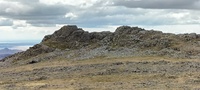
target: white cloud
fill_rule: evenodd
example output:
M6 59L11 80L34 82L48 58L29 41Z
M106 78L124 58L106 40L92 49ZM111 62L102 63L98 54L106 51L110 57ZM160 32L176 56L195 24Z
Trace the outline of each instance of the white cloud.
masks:
M25 20L16 20L14 21L13 22L13 26L11 26L15 29L19 27L26 27L28 25Z
M185 12L181 13L171 13L170 16L176 19L181 19L185 17L190 14L189 12L183 13Z
M8 49L15 50L20 50L24 51L30 48L31 47L33 46L31 45L27 46L29 45L25 46L18 46L10 48Z
M41 40L44 36L48 34L52 34L54 31L59 29L59 27L35 27L31 26L27 27L20 27L16 29L14 29L11 27L3 26L5 27L1 27L0 30L1 28L0 33L0 41L4 41L19 40Z
M196 33L200 34L200 30L198 29L200 29L200 25L162 25L158 26L141 26L149 30L153 29L154 30L164 31L162 32L166 33L173 33L177 34L192 33Z
M78 17L77 15L71 12L69 14L68 12L65 16L66 18L70 18L70 20L72 20Z
M39 2L45 4L49 5L62 4L67 5L78 6L82 8L87 8L93 6L93 4L99 1L100 0L81 0L77 1L71 0L39 0Z

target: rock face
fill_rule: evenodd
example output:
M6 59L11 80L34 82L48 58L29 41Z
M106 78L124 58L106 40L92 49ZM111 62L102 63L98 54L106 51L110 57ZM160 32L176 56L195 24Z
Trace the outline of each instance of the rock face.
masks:
M38 60L43 60L43 57L57 56L67 58L76 58L82 59L94 57L98 56L113 57L118 56L116 57L127 56L165 56L179 58L200 58L200 35L194 33L190 34L181 34L177 35L168 33L162 33L161 31L147 30L140 28L136 27L124 26L118 27L115 32L94 32L90 33L74 25L70 25L66 26L63 26L60 30L56 31L51 35L45 36L41 43L34 46L24 52L13 55L2 60L4 61L8 59L21 60L23 60L37 57L42 54L44 56Z
M43 40L42 39L42 44L44 44L51 47L60 49L64 50L62 49L79 49L86 46L94 44L101 44L103 43L99 41L103 41L109 37L112 36L113 33L109 32L94 33L90 33L81 29L82 28L77 28L77 26L71 25L69 26L65 26L63 27L59 30L54 33L55 34L45 36Z
M122 47L126 47L133 48L131 47L144 48L155 47L155 46L159 48L165 48L169 47L171 42L170 41L169 39L164 37L162 38L163 33L158 31L147 31L143 29L137 27L123 26L120 27L116 29L116 30L114 33L110 32L94 32L90 33L79 28L76 28L78 27L73 25L71 26L65 26L63 27L59 30L54 33L55 34L45 36L43 40L42 39L42 44L44 44L50 47L62 49L79 49L88 46L98 47L99 46L105 46Z

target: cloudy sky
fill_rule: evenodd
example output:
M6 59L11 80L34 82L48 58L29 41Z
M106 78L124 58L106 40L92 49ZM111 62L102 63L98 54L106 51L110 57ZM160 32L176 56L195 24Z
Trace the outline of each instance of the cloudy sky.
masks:
M114 31L117 26L126 25L134 26L138 26L147 29L162 30L163 32L180 33L200 33L200 0L0 0L0 41L17 40L41 40L46 34L50 34L59 29L62 25L74 24L88 31L103 31L107 30Z

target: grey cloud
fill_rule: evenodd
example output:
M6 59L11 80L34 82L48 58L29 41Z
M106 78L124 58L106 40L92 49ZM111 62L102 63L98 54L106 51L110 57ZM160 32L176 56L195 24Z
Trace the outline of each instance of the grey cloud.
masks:
M153 9L200 9L199 3L200 5L200 0L122 0L124 1L120 0L113 0L114 4L114 5L119 6L124 6L130 8L138 8Z
M56 22L58 22L57 20L61 18L64 18L65 14L71 9L73 8L73 6L57 4L53 5L48 5L40 3L39 2L38 0L30 0L32 1L24 0L8 0L8 2L6 3L0 3L0 8L3 8L0 11L0 16L7 18L10 18L16 20L25 20L30 24L36 25L36 23L41 24L48 24L59 24ZM12 9L13 12L8 12L5 10L10 10L8 9ZM8 5L11 3L11 2L15 5ZM17 5L13 3L13 2L18 3ZM18 7L20 7L20 11L19 9ZM27 9L29 10L26 10Z
M140 9L124 8L126 7L111 6L109 3L111 2L103 2L102 0L96 3L92 6L88 8L82 8L78 6L72 6L59 4L49 5L44 4L40 3L39 2L38 0L34 0L31 2L26 1L28 0L9 0L7 1L13 2L17 2L23 6L24 4L24 10L22 10L17 13L8 13L4 11L0 11L0 15L4 17L9 18L20 20L26 20L26 22L34 26L54 26L57 24L76 24L80 26L87 27L95 27L107 25L119 25L140 24L148 24L146 25L161 24L168 23L171 19L167 21L161 21L159 17L155 18L156 17L152 18L153 17L147 18L147 17L152 15L147 15L149 11L147 10ZM69 12L71 12L78 16L74 19L67 18L66 19L65 14ZM5 9L10 7L4 7ZM28 10L25 9L28 8ZM145 17L146 21L144 19Z
M175 0L177 1L169 0L136 0L123 0L125 1L119 0L110 0L106 1L100 0L90 7L84 8L79 7L81 6L74 6L59 4L49 5L41 3L39 3L39 0L30 0L32 1L24 0L8 0L6 1L13 2L18 2L17 6L11 4L13 3L0 3L0 16L2 17L9 18L15 20L24 20L29 24L39 27L47 27L54 26L57 24L74 24L78 25L82 27L96 27L110 25L162 25L177 24L177 20L173 18L169 17L166 17L165 13L166 14L170 12L167 10L162 11L164 10L162 9L177 9L177 10L173 10L173 12L178 10L180 9L198 9L199 6L195 5L200 1L198 0ZM65 17L66 13L72 13L78 17L74 17L76 18ZM15 10L17 12L5 12L10 8L11 8ZM199 23L197 22L192 22L195 23ZM22 8L20 9L17 8Z

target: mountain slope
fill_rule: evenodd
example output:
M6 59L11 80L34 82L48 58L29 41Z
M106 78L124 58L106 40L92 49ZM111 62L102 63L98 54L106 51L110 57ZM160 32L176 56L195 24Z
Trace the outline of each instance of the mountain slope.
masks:
M64 56L62 57L69 56L66 58L71 58L80 59L97 57L101 56L106 57L113 57L136 56L164 56L178 58L200 58L200 35L194 33L190 34L181 34L177 35L168 33L163 33L159 31L149 30L145 30L141 28L136 27L124 26L118 27L115 32L94 32L90 33L81 29L74 25L67 25L69 26L64 26L59 30L50 35L45 36L41 43L34 46L26 51L12 56L2 60L4 61L12 59L14 61L31 59L37 56L43 55L43 57L51 59L53 57L60 56ZM73 58L71 54L75 54ZM64 53L68 53L65 56ZM48 54L53 54L53 56Z
M117 28L115 32L94 32L90 33L79 28L73 25L63 27L51 35L45 36L42 42L30 48L26 51L19 53L13 55L3 59L0 63L0 89L3 90L134 90L161 90L159 89L168 90L200 90L200 77L199 79L200 71L200 35L196 34L181 34L177 35L168 33L163 33L159 31L150 30L146 30L137 27L123 26Z

